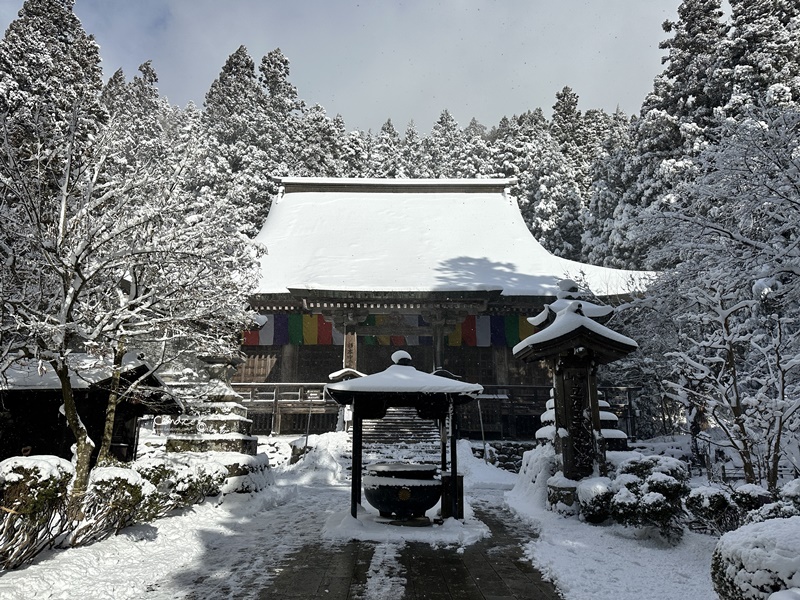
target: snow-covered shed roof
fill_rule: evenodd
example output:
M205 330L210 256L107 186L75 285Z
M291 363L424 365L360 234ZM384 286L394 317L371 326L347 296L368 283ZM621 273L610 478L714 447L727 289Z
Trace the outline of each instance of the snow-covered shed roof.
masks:
M285 294L292 290L320 290L342 292L464 292L502 290L502 296L556 296L558 280L568 277L584 280L600 296L629 293L643 274L582 264L553 256L533 237L524 222L515 199L507 191L515 179L373 179L297 178L277 178L283 191L274 202L257 240L268 248L261 262L261 276L256 294Z

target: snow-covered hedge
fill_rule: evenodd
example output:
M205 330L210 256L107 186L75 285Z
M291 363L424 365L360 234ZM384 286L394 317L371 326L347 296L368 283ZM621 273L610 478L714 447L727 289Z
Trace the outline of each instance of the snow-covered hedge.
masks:
M721 600L767 600L774 592L800 587L800 515L784 519L780 518L750 524L725 534L720 538L712 558L712 579L715 589Z
M51 545L65 531L67 524L65 499L68 487L74 475L74 469L68 461L54 456L35 456L31 457L13 457L0 462L0 550L0 570L11 569L23 564Z
M709 486L703 486L692 489L685 502L686 507L693 519L696 528L702 531L719 534L735 529L740 526L744 513L728 492L717 487Z
M752 484L745 484L730 492L714 486L703 486L693 489L686 500L685 505L692 519L692 525L694 529L715 534L720 534L736 529L748 520L748 514L754 511L758 512L773 500L773 496L763 487ZM784 514L779 511L772 518L779 516L791 516L795 513ZM765 518L757 518L753 520L763 521Z
M744 520L744 524L756 523L778 518L787 518L795 516L800 516L800 478L787 482L779 491L778 498L776 502L765 504L747 514Z
M96 467L91 471L89 485L83 504L83 517L75 529L68 537L64 545L76 546L85 545L104 539L137 522L145 522L153 519L157 516L153 503L147 501L157 491L154 486L133 469L118 467Z
M612 482L610 478L604 477L597 477L582 480L577 487L577 498L579 505L580 513L584 520L591 523L601 523L609 518L610 514L610 503L614 493L612 490Z
M683 514L683 499L689 491L688 485L689 475L685 463L675 458L664 456L646 456L637 455L621 462L616 469L611 485L611 495L609 501L608 512L615 521L625 525L647 528L655 528L667 541L676 542L681 539L683 532L681 521Z
M155 487L153 498L154 509L159 516L172 510L203 502L207 496L215 496L219 494L227 476L227 471L223 465L213 461L201 461L176 455L177 458L146 458L136 461L131 467Z

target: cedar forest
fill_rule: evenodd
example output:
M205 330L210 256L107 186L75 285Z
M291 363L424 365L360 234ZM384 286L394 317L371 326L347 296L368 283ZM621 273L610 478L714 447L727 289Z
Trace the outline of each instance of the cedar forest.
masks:
M556 93L550 119L539 108L525 109L489 127L474 120L462 128L446 109L425 136L411 122L401 133L389 119L378 132L347 131L344 119L302 99L290 80L289 61L278 48L256 62L242 46L228 58L206 95L203 107L175 107L159 94L154 66L146 62L131 79L118 70L104 84L98 47L72 12L73 0L27 0L0 43L0 260L0 369L23 356L37 358L60 375L67 419L78 442L76 495L86 488L91 446L71 398L68 353L77 349L121 358L128 349L147 347L154 364L164 364L187 352L236 353L237 331L248 322L246 301L261 250L251 244L277 190L269 175L344 177L516 177L513 193L532 233L551 253L589 263L659 272L650 290L619 308L615 327L640 342L640 351L606 375L618 385L642 385L640 432L648 436L691 430L700 454L715 440L737 449L747 481L776 488L779 465L800 460L800 393L798 389L800 278L800 5L792 0L730 0L730 14L723 14L720 0L683 0L676 21L664 23L664 66L637 115L578 109L578 94L567 86ZM113 404L129 391L120 388L108 406L113 421Z

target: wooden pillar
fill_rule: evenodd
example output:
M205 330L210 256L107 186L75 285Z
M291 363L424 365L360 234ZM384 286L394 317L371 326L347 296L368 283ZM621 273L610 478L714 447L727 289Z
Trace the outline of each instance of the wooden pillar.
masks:
M444 328L443 323L433 323L433 333L434 355L434 361L433 370L444 367L443 359L444 359L443 353L444 341Z
M353 401L352 460L351 489L351 516L358 519L358 507L361 503L362 467L363 462L362 455L362 432L363 420L354 400Z
M555 398L556 428L569 432L567 437L555 436L555 449L561 460L561 470L566 478L576 480L589 476L593 473L595 464L601 464L606 458L597 443L597 427L599 427L599 414L597 406L596 387L592 390L595 381L592 375L593 366L591 358L577 357L567 354L553 360L553 366Z
M449 399L448 411L450 427L450 471L451 475L450 479L451 491L451 515L455 518L459 518L459 513L458 508L459 504L458 499L457 460L457 438L455 428L455 410L453 400Z
M441 460L441 471L444 472L447 470L448 461L447 460L447 428L448 424L447 417L442 417L439 421L440 440Z

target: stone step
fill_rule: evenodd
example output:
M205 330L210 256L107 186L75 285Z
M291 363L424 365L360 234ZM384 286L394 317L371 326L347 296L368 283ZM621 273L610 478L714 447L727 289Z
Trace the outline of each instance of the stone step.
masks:
M438 427L434 421L421 419L417 417L415 409L411 408L395 408L387 409L387 414L383 419L365 420L362 428L364 444L395 446L399 444L418 443L439 443L440 435Z

